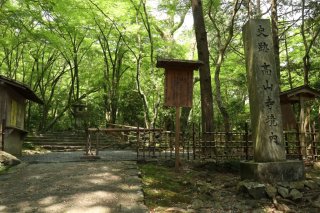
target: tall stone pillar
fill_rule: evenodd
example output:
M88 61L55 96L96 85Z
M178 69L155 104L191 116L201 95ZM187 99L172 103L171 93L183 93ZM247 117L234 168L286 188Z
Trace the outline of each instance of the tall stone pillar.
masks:
M242 179L251 179L266 182L291 181L295 181L304 179L304 165L302 161L286 161L286 156L284 143L282 119L279 94L280 94L279 82L276 71L272 37L270 24L269 20L261 19L257 19L248 21L243 28L243 34L248 82L252 131L252 139L254 147L254 161L245 161L240 163L240 174Z
M262 162L285 161L285 150L283 138L283 130L279 92L280 94L279 82L276 71L275 61L271 29L269 20L263 19L257 20L249 20L245 25L243 29L243 33L248 81L249 94L253 140L254 146L254 160L257 162Z

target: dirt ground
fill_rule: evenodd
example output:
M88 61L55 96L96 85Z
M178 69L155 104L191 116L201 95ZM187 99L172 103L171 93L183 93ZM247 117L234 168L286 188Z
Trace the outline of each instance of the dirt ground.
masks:
M97 213L122 212L147 212L146 208L143 204L143 194L141 190L141 181L139 177L136 162L132 161L103 161L89 162L84 161L80 162L28 163L24 163L12 169L6 174L0 176L0 212L76 212L93 212Z
M205 162L185 164L178 176L174 170L174 162L164 163L145 164L142 174L145 185L145 201L152 213L161 213L165 212L176 213L283 213L287 212L296 213L316 213L320 212L320 171L306 166L306 180L302 181L288 183L288 182L275 183L275 190L280 190L280 185L288 187L296 187L300 186L299 190L302 194L301 198L293 200L290 196L285 198L275 191L273 199L266 193L266 189L262 189L257 188L250 190L250 193L239 190L238 186L241 182L238 169L238 165L236 162L222 163L215 163ZM270 190L271 184L265 184L265 187ZM159 172L153 169L158 167ZM170 197L164 201L164 197ZM257 186L260 183L253 183ZM170 184L166 183L170 180Z
M64 212L79 213L83 212L106 213L118 213L125 212L129 213L160 212L191 212L195 213L228 212L302 212L319 212L320 206L320 184L313 189L309 189L303 192L304 198L296 203L286 199L277 198L278 205L268 199L255 200L250 197L238 193L237 186L240 180L237 174L228 172L230 168L193 167L187 168L185 172L188 178L188 172L196 172L193 178L189 180L175 174L172 178L178 181L185 187L192 198L190 203L178 203L165 207L146 207L142 189L142 185L136 161L134 161L135 153L130 151L106 151L101 153L101 159L97 161L89 161L81 160L82 152L64 153L47 153L22 157L24 163L10 169L8 173L0 175L0 213L33 212ZM319 182L320 178L320 171L307 170L307 179Z

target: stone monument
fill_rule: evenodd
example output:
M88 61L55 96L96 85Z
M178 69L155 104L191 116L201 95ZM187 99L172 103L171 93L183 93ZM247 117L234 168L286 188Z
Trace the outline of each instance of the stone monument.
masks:
M272 37L270 23L268 19L257 19L255 20L249 20L245 25L243 29L243 35L246 60L246 67L248 80L248 84L252 130L252 137L254 149L254 161L250 161L242 162L240 167L241 179L253 179L264 182L287 181L292 181L304 179L304 165L302 161L286 161L285 144L284 146L282 120L279 93L280 93L279 82L276 70Z

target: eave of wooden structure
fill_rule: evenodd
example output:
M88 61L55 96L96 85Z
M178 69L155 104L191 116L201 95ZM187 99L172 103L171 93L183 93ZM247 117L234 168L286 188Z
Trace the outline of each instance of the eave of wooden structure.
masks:
M26 99L27 99L40 104L44 104L42 100L31 90L28 86L21 83L0 75L0 84L5 85L18 93Z
M198 60L189 60L171 59L157 59L156 67L159 68L169 68L167 67L176 68L188 68L188 70L194 70L198 69L202 64L203 66L203 62Z
M302 85L304 86L297 87L280 93L280 99L281 103L290 103L295 104L293 103L298 103L302 100L312 100L320 97L320 91L317 90L312 88L308 85Z

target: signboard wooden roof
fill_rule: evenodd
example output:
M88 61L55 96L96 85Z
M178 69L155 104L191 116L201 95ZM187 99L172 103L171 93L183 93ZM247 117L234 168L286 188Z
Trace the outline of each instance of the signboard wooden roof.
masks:
M164 106L187 107L192 107L193 83L193 70L198 69L201 64L204 64L200 61L183 60L171 59L158 59L156 66L158 67L165 68L165 101Z
M29 100L33 101L40 104L43 104L43 101L27 86L21 83L8 78L1 75L0 76L0 84L6 85L7 86L11 88L17 92L25 98Z
M177 67L182 68L186 68L189 70L195 70L199 68L203 63L203 62L198 60L196 61L192 60L188 60L172 59L157 59L157 62L156 67L161 68Z

